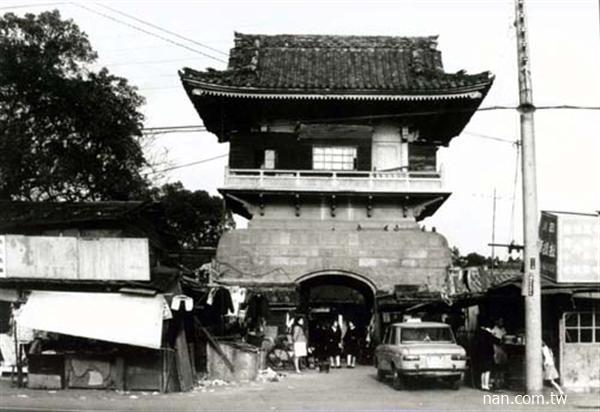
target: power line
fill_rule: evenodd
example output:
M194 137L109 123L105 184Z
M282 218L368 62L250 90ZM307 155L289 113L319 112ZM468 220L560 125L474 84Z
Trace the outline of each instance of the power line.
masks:
M145 134L158 134L179 133L184 133L199 132L206 131L206 127L202 125L186 125L184 126L177 126L155 127L143 128L142 131Z
M161 31L190 42L223 55L228 56L228 54L222 51L212 47L204 44L195 40L181 35L177 33L163 28L157 25L141 19L121 11L105 5L99 3L95 3L96 5L112 11L126 17L147 25Z
M199 58L193 57L189 58L181 58L162 60L148 60L144 61L126 62L118 62L105 64L102 66L109 67L125 66L136 65L143 65L162 64L174 62L183 61L197 60ZM172 76L165 76L168 77L177 77L174 75Z
M461 133L466 134L472 136L477 137L503 142L505 143L518 144L518 140L512 140L484 134L468 131L464 131Z
M33 7L39 7L54 6L68 4L68 2L54 2L50 3L32 3L23 5L19 5L0 7L0 10L17 9Z
M383 118L387 118L402 117L416 115L447 113L454 112L454 110L442 110L438 111L418 112L394 115L384 115L362 116L320 119L311 122L321 122L343 120ZM143 128L143 132L146 133L190 132L205 131L205 125L198 124L196 125L190 125L168 126ZM546 110L557 110L561 109L582 110L600 110L600 107L592 106L557 105L551 106L541 106L537 109ZM475 132L467 131L463 131L464 134L514 144L519 144L518 140L512 140ZM516 107L508 106L489 106L476 109L476 111L481 111L504 110L511 109L515 111ZM299 121L306 124L312 121ZM466 110L455 110L457 111L467 111Z
M301 122L307 124L312 123L323 123L335 121L356 120L389 119L416 116L423 116L439 114L467 113L472 112L500 111L509 110L517 110L518 106L500 105L481 107L476 109L468 108L447 109L416 112L408 112L400 114L367 115L361 116L340 117L311 120L304 120ZM535 110L600 110L600 106L565 105L545 105L541 106L536 106Z
M515 170L513 184L513 192L511 209L510 224L511 236L511 240L514 240L514 222L515 214L516 198L516 194L518 183L518 178L520 166L520 149L517 145L516 149Z
M222 158L229 156L227 155L229 154L224 154L222 155L221 155L193 162L174 166L159 170L146 173L146 175L150 175L174 170L187 167L204 163Z
M546 106L536 106L535 109L538 110L561 110L559 109L566 110L600 110L600 106L595 106L573 105L548 105Z
M139 27L131 24L119 19L101 12L95 10L83 5L72 2L70 4L77 7L84 9L90 12L98 15L141 32L160 39L185 49L199 54L209 58L223 63L228 63L222 59L190 47L186 45L157 34Z

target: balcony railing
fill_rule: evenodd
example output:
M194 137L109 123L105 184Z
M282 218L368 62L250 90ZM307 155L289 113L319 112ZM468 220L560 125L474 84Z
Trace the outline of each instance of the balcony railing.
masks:
M295 191L326 191L378 193L413 192L444 192L443 181L441 172L395 170L393 171L340 171L318 170L285 170L263 169L234 169L226 168L224 189L259 190Z

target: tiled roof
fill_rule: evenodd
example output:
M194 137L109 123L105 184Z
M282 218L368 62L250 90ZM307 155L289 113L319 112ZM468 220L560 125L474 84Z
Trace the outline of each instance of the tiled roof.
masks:
M437 37L345 36L319 35L250 35L235 33L235 46L231 51L227 70L221 71L210 69L198 71L187 68L180 73L184 84L197 87L207 93L223 94L233 90L240 92L308 94L312 93L389 95L400 94L412 95L466 93L485 93L494 79L488 72L468 76L463 71L452 74L443 72L441 53L437 48Z
M93 221L110 220L118 219L148 204L138 201L121 202L117 201L91 202L38 202L0 201L0 229L21 225L54 224L59 223Z
M521 278L521 274L519 268L497 268L493 270L487 268L477 267L468 267L470 268L456 269L456 276L452 276L450 281L454 284L450 285L450 295L473 294L484 293L490 289L510 281Z

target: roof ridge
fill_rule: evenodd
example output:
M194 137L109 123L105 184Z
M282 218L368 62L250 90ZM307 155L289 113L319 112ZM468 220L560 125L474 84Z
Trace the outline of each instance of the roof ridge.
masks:
M300 34L288 33L272 34L250 33L243 33L235 31L234 34L235 37L264 37L268 38L283 37L312 37L310 38L327 37L352 38L380 38L403 39L426 39L430 40L439 38L439 34L432 35L410 36L382 35L374 35L370 34L366 35L348 34L336 34L320 33L316 34L312 33Z
M437 50L438 35L420 36L364 35L310 34L247 34L238 32L234 32L234 36L235 48L247 46L251 46L257 48L289 48L318 47L322 49L329 48L339 49L342 48L392 48L416 46L421 46L425 43L433 50Z

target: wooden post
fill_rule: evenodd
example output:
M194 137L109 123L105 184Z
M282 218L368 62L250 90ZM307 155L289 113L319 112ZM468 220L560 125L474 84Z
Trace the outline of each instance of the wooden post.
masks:
M522 287L522 292L525 302L526 353L526 384L528 393L534 393L541 392L543 386L542 371L542 336L541 295L538 245L538 219L536 177L534 126L534 115L535 107L533 103L529 55L529 48L526 23L526 14L524 0L515 0L516 12L516 19L515 23L517 43L519 96L519 104L518 111L520 115L522 152L523 200L524 268Z
M492 281L493 283L494 275L495 253L495 233L496 211L496 188L494 188L493 195L493 202L492 225L492 238L491 249L491 273Z

